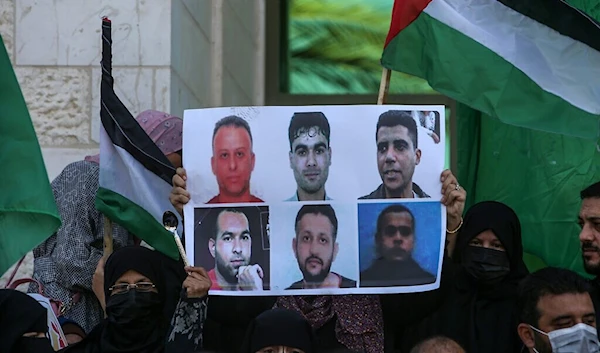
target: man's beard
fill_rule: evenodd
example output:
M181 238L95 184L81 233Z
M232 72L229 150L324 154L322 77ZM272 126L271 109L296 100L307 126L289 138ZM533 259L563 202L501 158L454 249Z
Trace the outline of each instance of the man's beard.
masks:
M582 252L582 256L584 267L584 268L588 274L596 275L600 275L600 263L594 264L588 263L585 258L584 251L587 250L595 251L600 254L600 249L596 246L590 242L584 242L581 247Z
M224 261L221 257L217 255L216 258L216 268L220 275L224 278L226 282L232 285L236 285L238 282L237 273L238 267L233 267L228 263ZM248 263L248 261L244 261L244 264L239 266L246 266Z
M318 192L323 188L328 177L328 169L326 168L323 170L318 170L319 173L321 173L320 177L323 182L313 183L305 182L302 172L299 172L298 177L296 180L299 188L308 194L314 194Z
M384 176L380 175L386 190L395 195L404 193L409 187L412 182L415 168L413 166L412 170L405 170L400 167L393 169L401 173L402 179L402 183L398 187L392 188L391 186L385 185ZM388 194L387 197L391 197Z
M403 194L408 188L409 187L408 182L404 181L400 186L394 189L389 189L390 193L395 194Z
M300 189L306 193L311 195L316 193L322 189L323 185L318 185L312 186L308 184L306 184L302 183L304 184L299 185Z
M410 257L410 253L403 249L398 247L388 248L383 247L385 246L379 245L378 248L378 253L385 259L391 261L402 261L406 260ZM399 258L403 259L401 260L397 259Z
M326 265L324 261L321 259L313 256L306 259L303 265L298 260L299 267L301 270L305 282L311 284L319 284L323 282L326 278L330 272L332 263L330 262ZM322 262L322 269L318 274L314 275L307 270L307 264L310 259L317 259Z

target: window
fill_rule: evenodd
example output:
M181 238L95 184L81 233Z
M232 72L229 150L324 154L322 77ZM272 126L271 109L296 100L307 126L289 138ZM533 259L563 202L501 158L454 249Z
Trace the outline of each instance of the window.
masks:
M343 104L372 104L376 103L382 70L379 61L388 30L393 0L266 0L266 38L265 105L320 105ZM450 167L450 161L456 161L449 156L455 151L452 136L455 129L454 118L454 101L436 92L422 79L394 71L386 104L440 104L446 106L446 123L448 131L446 165Z

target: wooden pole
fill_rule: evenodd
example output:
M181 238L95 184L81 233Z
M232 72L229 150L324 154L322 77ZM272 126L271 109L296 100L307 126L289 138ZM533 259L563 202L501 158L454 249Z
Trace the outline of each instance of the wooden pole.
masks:
M104 248L104 258L108 258L113 251L113 239L112 226L112 222L108 217L104 216L104 233L103 237L104 241L103 240Z
M387 69L388 68L383 68L378 97L377 102L378 105L383 105L387 99L388 94L391 75L391 70Z

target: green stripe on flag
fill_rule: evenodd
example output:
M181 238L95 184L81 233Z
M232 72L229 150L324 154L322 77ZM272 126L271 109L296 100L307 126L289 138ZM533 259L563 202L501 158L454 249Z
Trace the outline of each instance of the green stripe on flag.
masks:
M0 164L4 171L1 179L0 204L0 276L24 255L49 237L57 230L61 223L39 145L27 107L3 42L0 36Z
M96 209L111 219L118 219L123 223L120 225L126 224L128 231L146 242L155 249L176 260L179 260L179 251L171 233L164 228L151 214L137 204L117 193L100 186L96 194L95 205Z
M598 139L600 117L577 108L557 96L543 90L521 71L489 49L461 33L440 22L423 12L413 23L399 33L385 48L381 62L384 67L423 78L437 91L500 120L505 123L522 127L590 139Z

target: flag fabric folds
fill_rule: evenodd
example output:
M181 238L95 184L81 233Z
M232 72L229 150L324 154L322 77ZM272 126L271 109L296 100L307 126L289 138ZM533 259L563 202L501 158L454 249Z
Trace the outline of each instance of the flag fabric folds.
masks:
M96 197L96 208L106 216L157 250L175 259L180 257L173 235L162 226L162 216L165 211L175 211L169 200L172 178L175 173L174 167L134 118L117 96L113 88L114 80L112 76L111 23L107 18L102 21L102 69L101 92L101 109L100 114L102 125L100 133L100 172L99 187Z
M581 202L578 192L600 179L600 154L595 140L535 130L535 126L521 127L507 124L498 119L474 109L466 104L458 103L455 110L456 118L456 135L451 136L457 143L456 176L468 193L466 208L480 201L494 200L504 202L515 210L521 220L525 261L531 272L547 265L571 269L587 276L581 258L581 246L577 235L581 230L576 221ZM597 0L566 0L570 4L596 21L600 21L600 8ZM569 20L568 16L557 16L556 20ZM558 117L552 114L548 119ZM581 19L581 13L575 12Z
M395 0L391 25L381 60L383 67L425 78L435 90L488 115L511 125L588 139L598 139L600 131L600 24L585 13L560 0Z
M5 173L1 179L0 206L0 275L4 273L20 258L44 241L56 231L61 223L40 148L27 107L3 41L0 36L0 162Z

